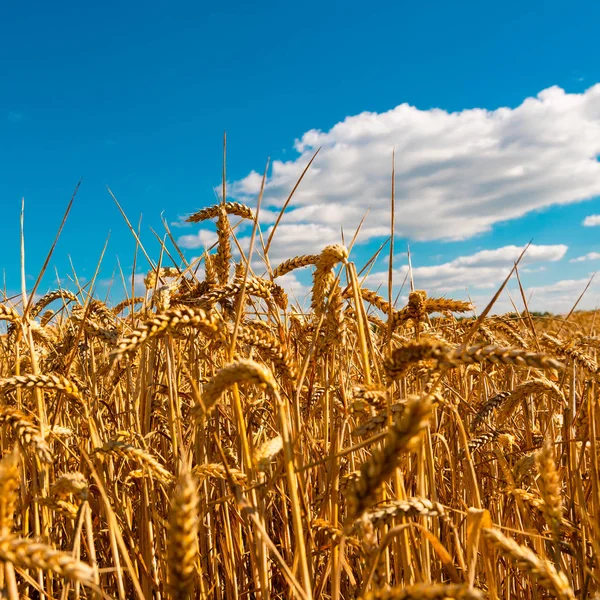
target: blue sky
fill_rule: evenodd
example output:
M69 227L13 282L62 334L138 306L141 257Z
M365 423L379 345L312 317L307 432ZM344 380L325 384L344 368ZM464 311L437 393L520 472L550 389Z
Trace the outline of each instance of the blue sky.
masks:
M70 273L69 254L80 277L90 277L110 231L102 278L108 281L119 258L124 269L131 269L134 241L105 188L109 185L134 223L143 213L142 238L155 258L159 255L149 226L161 232L160 213L170 222L216 200L213 189L220 181L222 133L228 131L228 177L234 194L252 204L256 190L255 172L261 172L268 157L274 161L266 197L264 229L316 145L324 146L275 247L274 262L296 250L309 252L337 238L341 221L348 233L365 210L371 208L364 241L355 251L358 263L379 245L384 230L392 146L396 147L398 199L397 277L403 277L405 244L411 243L416 285L447 296L465 297L465 287L480 304L494 291L516 250L532 238L536 247L522 277L536 308L567 310L600 263L599 227L583 227L584 218L600 214L600 88L600 53L597 48L598 4L589 1L570 8L563 2L446 3L378 2L230 3L224 8L199 2L55 3L7 1L0 8L0 199L3 213L2 264L9 294L19 289L19 216L21 196L26 198L27 274L35 277L52 242L67 203L80 176L84 180L40 292L54 287L54 267L63 279ZM199 255L210 233L197 237L198 228L173 227L190 257ZM592 286L584 304L592 308L600 295L600 287ZM287 282L301 296L306 275ZM370 284L379 285L383 263L376 269Z

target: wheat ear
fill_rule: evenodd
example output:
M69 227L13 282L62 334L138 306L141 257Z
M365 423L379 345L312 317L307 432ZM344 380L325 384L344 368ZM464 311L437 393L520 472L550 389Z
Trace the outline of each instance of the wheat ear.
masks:
M235 384L252 383L264 388L271 393L276 390L276 382L271 373L265 366L248 359L240 359L224 367L210 380L204 385L202 397L203 405L202 411L198 407L195 412L196 417L201 417L205 412L208 413L219 400L227 388Z
M192 473L186 472L180 476L174 492L171 504L167 545L167 555L169 575L169 585L173 600L186 600L192 597L194 584L195 565L198 558L199 501L197 489L197 483Z
M5 424L13 429L21 445L25 448L31 448L42 463L47 464L52 464L52 454L47 442L42 436L40 431L25 415L15 408L6 405L0 407L0 424Z
M356 480L349 498L349 517L354 520L361 516L364 511L375 502L379 488L392 474L397 466L402 453L410 449L427 425L432 409L431 397L426 396L421 398L415 398L408 402L405 409L389 430L382 448L374 450L371 457L360 467L361 476Z
M113 362L128 353L132 353L144 343L153 338L172 330L176 330L185 327L195 327L210 337L219 334L220 328L214 315L210 315L205 311L199 308L181 307L170 309L163 313L154 315L139 325L129 334L120 340L115 351L110 355Z
M521 570L527 573L541 585L561 600L574 600L575 596L564 573L558 572L550 562L541 558L530 549L509 538L496 529L486 528L482 532L486 540L508 558Z
M27 539L18 538L10 536L1 536L0 541L0 560L13 563L17 567L29 569L39 569L47 571L51 571L60 576L68 578L83 584L94 585L94 571L92 567L76 559L72 555L56 550L50 546Z

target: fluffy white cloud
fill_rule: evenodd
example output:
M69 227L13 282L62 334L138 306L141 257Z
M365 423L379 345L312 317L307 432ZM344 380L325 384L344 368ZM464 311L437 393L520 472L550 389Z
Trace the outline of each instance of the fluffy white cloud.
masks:
M289 224L281 223L278 227L269 250L269 258L272 266L276 267L282 261L301 254L313 254L318 253L327 245L341 242L341 235L340 228L331 225L317 224ZM263 232L263 238L266 243L272 230L272 226ZM248 247L249 238L240 238L240 245L244 248ZM260 250L260 246L257 241L255 247Z
M589 215L584 219L583 224L584 226L589 227L596 226L600 226L600 215Z
M200 229L197 233L180 236L177 242L180 247L188 249L200 248L204 247L208 248L217 241L217 232L206 229Z
M304 284L298 280L297 276L292 272L280 277L276 281L276 283L284 288L289 297L290 301L294 304L304 305L304 301L311 290L311 286Z
M430 295L443 294L456 299L471 300L479 311L485 307L509 272L515 259L522 249L514 246L507 246L493 250L480 252L438 265L413 268L413 275L416 289L425 289ZM566 313L571 309L589 282L589 277L580 279L564 279L547 285L527 286L527 280L522 278L528 305L531 310L548 311L556 313ZM555 262L563 258L568 248L562 245L536 246L532 245L520 264L537 265L533 268L522 268L521 272L532 272L541 270L544 266L537 263ZM523 309L521 294L514 277L493 307L493 314ZM594 280L581 301L577 308L590 310L596 308L600 302L600 280ZM367 277L367 285L372 288L387 287L387 272L377 272ZM404 265L393 272L397 292L408 271L408 267ZM399 301L399 305L405 304L407 299L408 284L405 283L403 295Z
M451 113L439 109L423 110L404 104L384 113L364 113L346 118L327 131L309 130L295 144L299 157L285 162L275 160L265 189L264 206L272 210L281 207L315 150L320 147L321 151L296 192L283 223L306 225L306 232L316 227L331 227L341 222L349 232L371 207L363 237L386 235L389 221L391 153L396 148L397 234L414 239L464 239L487 230L495 223L518 218L535 209L585 200L600 194L600 84L580 94L568 94L558 87L546 89L514 109L502 108L492 111L474 109ZM253 171L247 177L232 184L229 193L241 201L254 202L260 187L261 175ZM588 224L600 224L598 215L587 218ZM310 239L301 251L306 253L311 243Z
M556 313L563 313L567 312L572 308L579 297L589 283L589 278L584 278L575 280L561 280L548 285L527 287L526 291L529 307L532 310L550 311ZM590 310L598 307L600 295L600 281L595 279L578 305L577 309L585 309Z
M426 290L429 294L438 293L445 293L470 289L489 289L497 287L507 275L523 249L515 246L507 246L492 250L484 250L468 256L459 257L451 261L439 265L418 267L413 259L413 279L417 288ZM560 260L565 254L568 248L564 245L555 245L539 246L531 245L522 260L521 265ZM366 280L369 286L387 285L387 271L372 273ZM401 284L409 270L406 264L394 270L394 280L397 285Z
M458 266L483 267L493 267L511 265L520 255L524 248L512 245L492 250L483 250L469 256L460 257L449 263ZM528 264L541 261L557 261L563 258L569 248L565 245L545 245L537 246L532 244L529 247L520 264Z
M573 263L582 262L589 260L595 260L600 259L600 253L596 252L590 252L585 255L571 259L569 262Z

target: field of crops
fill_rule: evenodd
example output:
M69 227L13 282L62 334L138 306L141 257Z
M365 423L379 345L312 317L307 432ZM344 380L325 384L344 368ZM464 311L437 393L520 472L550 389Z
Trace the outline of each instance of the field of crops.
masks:
M596 314L576 312L560 317L536 317L527 311L501 316L470 304L411 290L406 306L397 306L388 290L367 290L363 280L368 270L352 261L351 242L270 265L267 240L253 234L250 257L238 254L233 221L255 218L246 205L230 202L196 212L191 222L216 220L218 245L203 256L201 279L171 239L145 278L146 294L109 306L83 289L53 291L39 298L2 302L0 316L6 325L0 340L0 409L2 461L0 465L0 576L5 598L289 598L492 599L594 598L600 589L600 494L598 472L598 382ZM303 309L278 284L278 278L302 267L312 270L312 293ZM253 265L264 260L263 276Z

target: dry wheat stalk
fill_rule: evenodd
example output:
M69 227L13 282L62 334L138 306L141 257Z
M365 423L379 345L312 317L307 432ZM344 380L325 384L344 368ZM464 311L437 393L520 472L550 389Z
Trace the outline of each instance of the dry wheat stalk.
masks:
M112 310L115 315L118 315L123 312L126 308L130 308L130 310L133 310L133 307L138 304L142 304L145 302L145 298L140 296L141 297L135 297L124 300L116 305Z
M472 346L464 349L459 348L452 351L439 362L440 366L450 366L455 367L464 364L480 363L486 361L496 364L501 364L536 368L541 369L563 369L563 364L552 357L542 353L536 353L525 350L491 346Z
M41 506L49 507L48 508L61 516L66 517L73 520L77 518L79 514L79 506L69 501L59 499L46 497L38 497L34 501Z
M44 328L48 325L55 314L53 310L48 310L44 311L40 318L40 325L43 329Z
M147 273L144 279L144 284L147 290L154 290L158 284L159 280L163 282L166 280L164 279L176 278L180 276L180 270L174 267L163 267L159 269L153 269Z
M576 343L579 345L583 345L590 346L596 348L600 348L600 337L596 336L578 336L576 339Z
M117 331L113 329L108 329L102 326L91 319L82 320L75 312L72 316L73 321L77 323L83 322L83 330L89 335L103 338L105 340L111 345L115 345L119 338Z
M316 535L322 535L330 539L333 544L336 545L342 541L343 532L340 528L333 525L329 522L323 519L316 519L312 522L311 527ZM351 536L347 536L344 538L347 545L354 547L360 547L361 543L358 538Z
M88 311L88 318L95 319L105 327L110 328L114 328L116 325L116 316L113 310L106 306L106 304L99 300L95 299L90 301L87 309ZM81 309L77 305L73 310L77 309Z
M563 341L548 334L544 333L542 336L543 341L547 343L552 347L560 354L569 358L579 365L583 367L591 373L596 374L599 370L597 362L590 356L583 352L571 341Z
M472 454L476 451L481 449L488 444L494 442L499 436L500 432L494 431L480 434L476 437L469 440L468 445L469 452ZM461 459L464 455L464 451L461 451L459 455Z
M214 256L206 252L204 256L205 260L205 282L209 287L209 288L217 284L217 274L215 269L214 260Z
M361 287L360 292L362 299L374 306L382 312L387 315L391 312L389 303L375 292L366 288ZM353 298L352 286L348 286L343 292L343 297L346 299Z
M273 296L273 291L281 288L272 282L254 277L249 277L244 288L244 292L248 295L260 297L266 299L271 299ZM207 293L203 299L209 306L217 302L220 302L228 298L234 297L241 293L243 285L242 281L238 280L222 286Z
M378 384L361 384L353 388L353 395L355 400L362 400L370 406L378 410L382 410L387 404L389 397L389 390Z
M496 345L494 346L500 345L498 340L493 334L487 326L483 324L481 324L478 330L477 335L484 341L486 345Z
M425 291L421 290L415 290L409 294L407 306L398 311L395 311L392 318L392 329L394 330L409 320L413 320L415 323L419 323L427 313L427 295Z
M474 310L474 306L469 302L460 301L443 298L427 298L425 304L425 309L428 314L435 313L441 313L445 312L460 313L469 312Z
M388 419L386 410L369 418L352 430L351 435L354 437L364 437L372 435L387 424ZM393 415L398 416L404 411L406 404L405 402L391 404L390 409ZM353 407L355 411L357 409Z
M517 329L507 322L500 320L495 320L488 323L490 329L494 330L501 333L507 339L511 342L522 348L527 348L527 343L518 331Z

